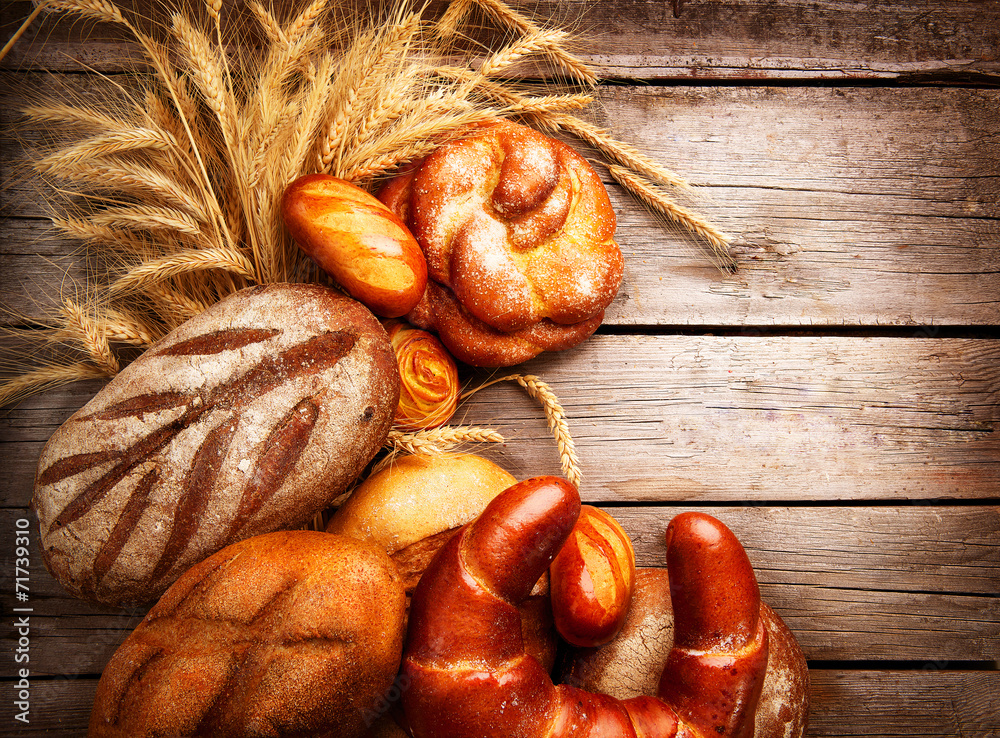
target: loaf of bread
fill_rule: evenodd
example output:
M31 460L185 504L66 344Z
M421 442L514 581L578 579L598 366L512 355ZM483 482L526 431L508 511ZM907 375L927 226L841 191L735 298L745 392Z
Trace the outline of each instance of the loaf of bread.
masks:
M401 696L408 730L417 738L561 738L565 736L725 736L752 738L769 661L770 630L761 608L760 593L750 560L736 536L720 521L706 514L685 511L672 519L665 532L670 601L673 615L673 641L664 661L648 668L659 677L654 693L620 699L570 683L554 684L548 671L525 651L517 607L559 552L578 521L581 505L577 487L557 477L538 477L519 482L496 497L481 514L448 542L425 571L412 598L401 676L409 685ZM801 694L778 690L782 713L801 708Z
M438 332L442 341L458 359L476 366L502 366L518 363L544 350L560 350L576 344L593 333L619 289L624 261L615 239L616 219L606 188L586 160L567 145L530 128L504 121L475 126L468 135L442 146L423 161L386 183L378 197L404 221L418 241L427 260L428 288L424 298L407 317L415 325Z
M382 326L366 308L332 290L316 285L277 284L250 288L224 299L166 336L125 369L55 432L40 454L33 504L38 516L44 561L55 578L77 596L113 605L153 600L189 567L232 542L261 533L301 526L342 492L359 475L384 442L399 399L399 375L394 354Z
M156 736L198 736L225 738L301 736L339 738L364 735L368 723L374 722L383 697L393 688L402 652L404 593L393 564L378 547L348 538L315 531L278 531L232 544L192 568L173 584L111 658L99 681L90 721L90 738L141 738Z
M564 683L625 700L656 693L659 686L661 668L673 647L673 619L668 571L664 568L638 568L631 607L616 640L598 648L568 649L560 660L555 676ZM755 719L755 738L799 738L805 733L808 715L809 682L807 664L794 636L779 616L767 604L761 603L761 617L768 631L768 662Z

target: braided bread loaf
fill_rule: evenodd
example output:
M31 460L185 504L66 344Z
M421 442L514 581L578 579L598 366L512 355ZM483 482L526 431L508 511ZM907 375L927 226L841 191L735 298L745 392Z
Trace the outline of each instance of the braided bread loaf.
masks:
M616 296L623 272L623 258L614 238L616 219L605 187L588 163L571 148L532 129L507 121L478 125L469 136L444 145L411 170L389 181L378 195L409 227L426 256L429 281L425 297L407 317L417 326L436 331L456 358L478 367L516 364L545 350L561 350L584 340L600 325L604 310Z

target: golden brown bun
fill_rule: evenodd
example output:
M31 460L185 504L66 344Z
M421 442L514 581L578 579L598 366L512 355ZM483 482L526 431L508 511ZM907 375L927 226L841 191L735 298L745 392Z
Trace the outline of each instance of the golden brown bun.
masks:
M487 459L472 454L444 453L431 455L410 455L398 457L391 465L373 474L361 483L344 505L339 508L327 525L327 532L343 534L374 543L392 555L416 543L462 525L478 515L493 498L516 481L512 475Z
M616 639L602 648L572 649L559 666L558 680L591 691L601 692L620 699L657 694L662 668L673 645L673 619L667 570L659 568L638 568L636 572L636 582L630 612ZM807 722L809 681L805 659L793 635L778 615L763 603L760 611L769 635L769 658L755 723L755 738L800 738L805 732Z
M517 363L544 350L559 350L580 342L593 332L620 287L624 262L614 236L617 221L606 188L586 160L565 144L527 127L504 121L474 126L469 135L444 145L413 168L386 184L378 197L406 223L425 253L429 277L427 294L408 319L423 328L437 330L446 346L461 360L477 366L502 366Z
M229 546L195 566L174 583L112 657L99 682L90 721L90 735L129 738L170 735L226 737L249 736L362 736L366 729L365 718L391 686L401 661L405 596L397 573L388 556L374 545L317 531L286 531L257 536Z

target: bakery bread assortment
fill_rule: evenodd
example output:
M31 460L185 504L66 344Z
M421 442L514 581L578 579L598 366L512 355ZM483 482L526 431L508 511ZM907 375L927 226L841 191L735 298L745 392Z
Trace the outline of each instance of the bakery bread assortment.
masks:
M506 490L444 547L422 576L412 601L402 673L409 686L402 697L407 726L412 736L543 738L582 735L647 736L752 736L768 665L770 640L752 567L740 541L718 520L702 513L682 513L667 526L666 544L674 629L672 645L663 662L655 694L619 699L570 684L555 684L546 670L523 649L517 605L530 591L537 577L550 565L577 522L581 505L576 487L558 477L527 478ZM804 709L804 698L800 694L780 695L780 711Z
M616 296L623 274L623 258L615 240L616 218L605 187L589 164L570 147L526 126L504 121L475 126L468 135L446 144L387 183L378 197L406 223L422 248L427 261L428 287L423 299L407 317L419 327L436 331L455 357L473 366L504 366L519 363L543 351L566 349L589 337L600 324L604 310Z
M153 600L189 567L231 542L277 529L299 527L325 508L354 481L380 448L389 429L399 399L399 377L393 350L378 320L359 303L318 285L270 285L250 288L227 297L167 335L126 368L54 433L40 455L33 502L39 520L41 547L47 568L62 585L78 596L112 605Z
M370 542L384 549L396 565L408 596L412 595L424 571L437 553L464 525L479 515L493 499L517 481L512 475L485 457L466 453L439 453L431 455L407 455L396 458L392 464L374 473L358 486L346 503L331 517L325 530ZM557 643L549 601L548 576L542 576L528 597L520 603L522 635L526 650L548 668L554 667Z
M477 125L384 184L378 198L327 174L302 176L285 191L281 213L296 242L356 300L319 285L274 284L249 288L224 298L153 345L56 431L41 452L33 497L45 565L72 594L109 605L158 601L109 661L96 690L90 736L364 736L368 738L554 738L589 735L802 738L808 715L808 670L795 638L779 616L763 602L748 555L731 531L710 515L682 513L666 529L666 569L637 569L630 537L607 511L582 504L575 485L553 476L518 480L495 463L471 453L394 454L369 467L391 431L435 428L454 414L460 387L455 359L476 367L508 366L580 343L597 329L623 278L609 194L589 164L569 146L529 128L504 121ZM321 531L300 529L364 476Z
M214 738L257 736L302 736L340 738L365 735L366 720L396 678L403 639L404 593L398 574L386 554L371 544L318 531L282 531L259 536L228 546L190 569L172 585L111 658L100 679L90 719L90 738L138 738L157 736L204 736Z

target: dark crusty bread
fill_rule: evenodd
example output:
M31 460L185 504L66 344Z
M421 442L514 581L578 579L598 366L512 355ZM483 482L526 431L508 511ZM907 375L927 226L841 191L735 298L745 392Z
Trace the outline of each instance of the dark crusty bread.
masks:
M316 285L277 284L250 288L222 300L166 336L125 369L52 435L39 460L33 504L39 518L44 561L56 579L77 596L113 605L154 600L187 568L231 542L276 529L299 527L326 506L356 478L384 442L398 403L399 378L395 355L380 323L366 308L332 290Z
M614 641L599 648L571 649L557 668L557 678L571 685L625 699L657 693L662 669L673 646L673 616L668 575L666 568L638 568L631 608L622 629ZM809 680L806 661L792 633L778 615L768 605L761 603L761 616L768 631L769 651L767 669L755 721L755 738L802 738L808 725Z
M386 554L374 545L341 536L314 531L282 531L250 538L223 549L185 573L164 595L111 658L99 682L90 721L90 737L142 738L146 736L277 736L344 737L363 735L397 674L402 649L404 594L397 572Z

